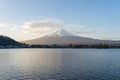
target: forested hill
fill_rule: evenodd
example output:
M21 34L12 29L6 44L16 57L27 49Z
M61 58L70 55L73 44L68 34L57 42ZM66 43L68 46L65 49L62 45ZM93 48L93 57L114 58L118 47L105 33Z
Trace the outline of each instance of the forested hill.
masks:
M16 41L13 39L6 36L0 35L0 48L15 48L16 47L17 48L27 46L27 45Z

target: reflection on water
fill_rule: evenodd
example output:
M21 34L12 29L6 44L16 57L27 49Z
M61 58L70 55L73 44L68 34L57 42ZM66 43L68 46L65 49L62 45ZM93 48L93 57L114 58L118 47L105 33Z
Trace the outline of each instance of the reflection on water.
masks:
M0 49L0 80L42 80L84 80L107 80L119 80L120 78L120 50L116 49L115 50L109 49L103 50L105 49Z

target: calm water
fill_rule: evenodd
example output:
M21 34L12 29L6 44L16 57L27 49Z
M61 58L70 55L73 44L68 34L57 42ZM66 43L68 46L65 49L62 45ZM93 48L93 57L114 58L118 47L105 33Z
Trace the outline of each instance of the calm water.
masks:
M0 80L120 80L120 50L118 49L0 49Z

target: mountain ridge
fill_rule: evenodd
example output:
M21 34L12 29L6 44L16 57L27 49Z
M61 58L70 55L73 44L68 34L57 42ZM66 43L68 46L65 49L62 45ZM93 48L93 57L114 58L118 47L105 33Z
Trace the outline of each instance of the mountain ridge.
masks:
M89 44L87 45L96 44L116 44L120 43L120 41L105 40L93 39L94 38L82 37L78 36L71 33L64 29L61 29L49 35L44 36L40 38L30 40L24 41L24 43L31 44L37 45L35 44L42 45L53 45L51 44L63 45L76 44L74 45L83 44Z

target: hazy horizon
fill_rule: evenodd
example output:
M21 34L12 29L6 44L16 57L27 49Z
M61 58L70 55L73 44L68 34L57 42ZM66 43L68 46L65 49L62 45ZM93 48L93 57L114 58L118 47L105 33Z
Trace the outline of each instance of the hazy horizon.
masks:
M66 1L57 0L18 0L20 1L16 0L12 1L8 0L0 0L0 35L3 35L8 36L18 41L22 41L27 40L38 38L45 35L53 32L60 28L61 28L65 29L74 34L80 36L88 37L97 39L112 40L120 40L120 35L119 37L120 31L120 22L119 24L120 18L120 4L119 6L120 1L118 0L74 0L76 1L70 0L64 0Z

